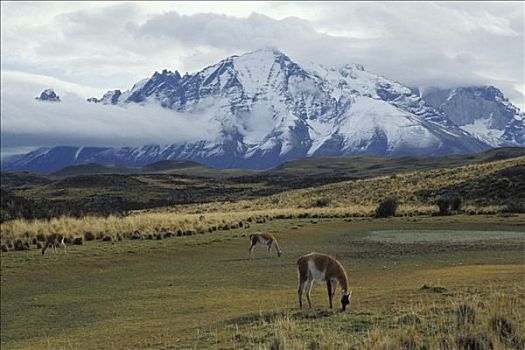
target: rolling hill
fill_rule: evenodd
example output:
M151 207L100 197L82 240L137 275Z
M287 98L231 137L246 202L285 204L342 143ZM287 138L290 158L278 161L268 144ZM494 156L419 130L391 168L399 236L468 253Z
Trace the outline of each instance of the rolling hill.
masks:
M166 162L156 163L140 168L119 168L102 166L95 164L64 169L55 176L46 176L27 173L2 173L1 179L3 220L22 216L32 218L66 215L80 216L88 214L101 214L120 213L125 211L175 205L252 200L260 199L265 203L265 197L297 189L309 188L309 194L304 197L304 205L310 205L312 200L324 197L317 190L324 192L326 187L340 183L355 184L367 179L381 179L387 176L403 178L403 174L410 174L412 181L418 183L431 174L452 172L460 166L491 164L498 161L515 159L518 165L525 155L525 150L521 148L505 148L471 155L420 158L408 157L393 159L369 157L344 157L310 158L286 163L274 169L262 172L228 169L224 170L210 169L192 162ZM496 192L508 194L507 198L495 196L495 202L503 203L509 198L520 197L525 191L520 187L512 187L518 192L508 193L505 182L520 183L519 167L503 172L477 174L486 176L486 191L469 189L459 182L449 190L478 193L469 197L476 203L482 203L490 194L490 190L497 184ZM421 192L411 194L420 201L424 202L437 193L425 193L425 186L420 185ZM348 190L335 190L334 194L329 196L334 203L347 195ZM352 201L357 202L371 196L360 194ZM388 180L377 180L373 188L383 188L381 183ZM267 207L285 205L279 202L263 204ZM371 200L367 200L368 205L378 198L379 194ZM400 191L401 187L397 190L393 187L388 191ZM475 181L481 185L481 178ZM474 197L479 195L479 201Z

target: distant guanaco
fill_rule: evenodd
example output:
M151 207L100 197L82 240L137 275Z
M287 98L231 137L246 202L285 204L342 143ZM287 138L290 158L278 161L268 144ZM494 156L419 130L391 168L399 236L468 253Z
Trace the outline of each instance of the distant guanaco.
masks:
M351 295L351 291L349 291L349 282L347 274L341 263L333 257L328 255L313 252L300 257L297 261L298 272L299 276L298 293L299 307L302 308L302 293L304 288L310 309L312 306L310 296L312 285L314 281L319 283L326 282L329 301L329 307L332 308L332 299L335 293L337 282L341 286L342 292L341 302L343 312L350 301Z
M64 242L64 236L60 234L56 233L54 233L47 237L45 244L42 250L42 255L44 255L46 250L49 248L53 248L56 253L56 247L63 247L66 252L66 246Z
M273 243L279 257L281 256L282 252L274 235L270 233L255 233L250 235L250 241L249 254L250 258L252 257L254 248L257 243L265 245L269 254L271 254L271 248Z

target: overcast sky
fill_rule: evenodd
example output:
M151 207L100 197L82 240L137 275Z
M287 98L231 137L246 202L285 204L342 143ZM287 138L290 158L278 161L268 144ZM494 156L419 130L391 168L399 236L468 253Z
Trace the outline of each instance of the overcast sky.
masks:
M6 102L6 93L13 85L13 91L35 94L33 90L52 83L55 89L61 88L63 93L73 92L83 97L98 96L108 89L127 89L139 80L165 68L183 73L197 71L228 56L270 46L277 48L299 62L308 60L326 64L361 63L366 69L412 86L424 87L431 86L448 87L491 84L499 87L511 101L524 109L524 18L525 6L523 2L400 2L336 2L332 3L232 2L189 3L179 2L114 2L9 2L1 1L1 40L2 102ZM24 83L29 88L21 89Z

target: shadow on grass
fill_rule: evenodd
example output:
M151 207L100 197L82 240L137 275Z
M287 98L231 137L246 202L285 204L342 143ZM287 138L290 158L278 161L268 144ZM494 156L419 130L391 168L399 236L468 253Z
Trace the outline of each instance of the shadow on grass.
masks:
M237 262L246 261L259 260L276 259L276 257L270 256L263 256L265 257L243 258L239 258L223 259L217 260L220 262Z
M246 324L250 324L256 322L271 322L276 320L280 318L289 318L295 320L320 319L339 315L343 312L339 310L309 309L306 309L304 310L285 311L277 312L268 312L255 314L251 314L245 315L228 320L228 323L240 325Z

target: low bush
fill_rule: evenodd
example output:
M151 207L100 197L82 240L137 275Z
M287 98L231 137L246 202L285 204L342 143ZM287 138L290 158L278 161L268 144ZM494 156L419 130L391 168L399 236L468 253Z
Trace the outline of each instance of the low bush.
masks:
M453 195L450 199L450 206L451 210L458 212L461 211L463 204L463 200L461 196L457 195Z
M320 198L322 199L317 199L317 200L313 202L312 207L326 207L330 205L330 199L324 198Z
M450 214L450 202L448 198L440 197L436 202L437 207L438 205L439 210L438 215L445 216Z
M95 239L95 235L92 232L88 231L84 233L84 239L87 241L91 241Z
M17 239L14 244L14 250L20 251L25 250L29 250L30 248L30 247L29 243L23 240L19 239Z
M508 202L502 211L506 213L525 213L525 204L521 202Z
M463 206L463 201L462 197L456 194L451 195L443 196L437 199L436 204L439 209L438 215L445 216L450 215L452 211L457 213L460 212Z
M388 217L395 216L397 209L399 205L399 202L397 198L392 197L386 199L379 203L379 204L375 211L376 217L383 218Z

